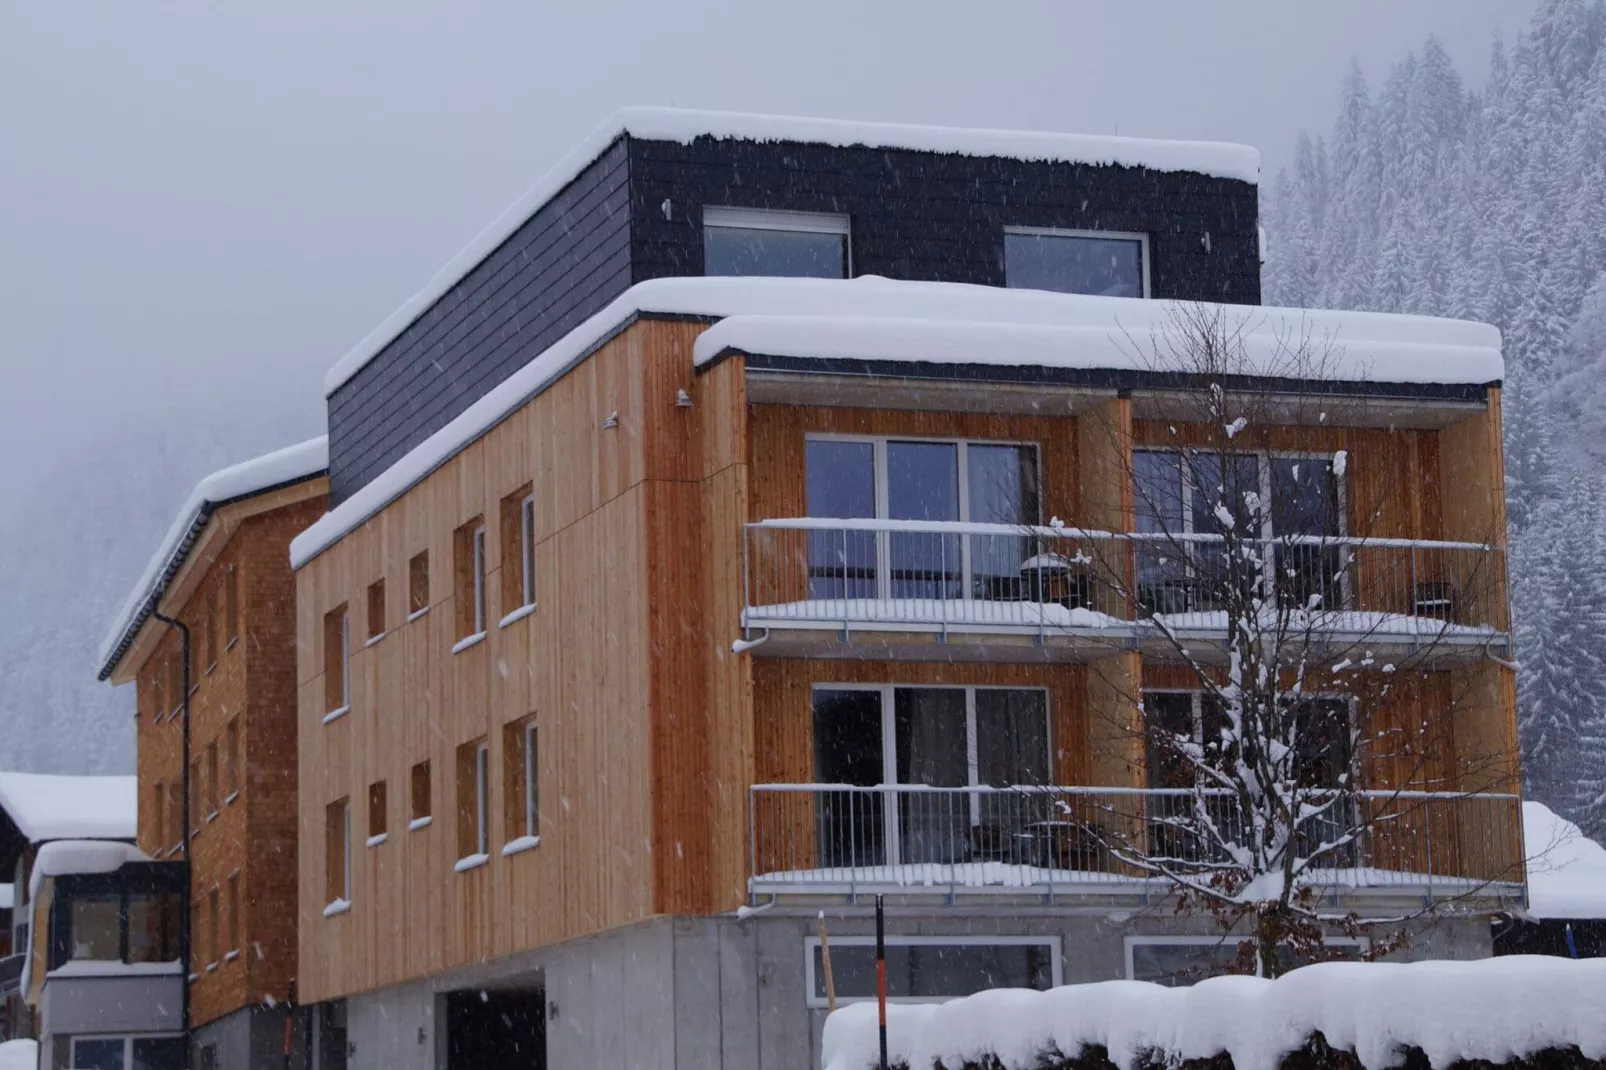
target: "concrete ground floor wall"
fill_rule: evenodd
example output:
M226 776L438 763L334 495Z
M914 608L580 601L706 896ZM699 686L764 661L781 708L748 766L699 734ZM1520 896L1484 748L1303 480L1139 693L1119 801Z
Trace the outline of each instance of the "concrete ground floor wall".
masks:
M808 979L818 923L815 910L775 907L740 919L734 916L662 918L395 987L354 995L345 1002L350 1070L458 1070L447 1028L448 994L520 991L545 1002L545 1067L554 1070L617 1068L636 1070L812 1070L819 1066L819 1044L826 1011ZM1046 907L949 908L887 911L888 938L983 943L991 938L1039 941L1055 948L1060 983L1081 983L1128 977L1128 949L1138 942L1219 937L1210 917L1176 917L1167 910L1117 911ZM1490 919L1482 914L1416 920L1401 958L1481 958L1492 954ZM836 907L826 913L833 955L874 933L873 912L867 907Z
M192 1033L190 1066L196 1070L284 1070L286 1060L285 1043L286 1011L282 1008L252 1006L239 1009L196 1028Z

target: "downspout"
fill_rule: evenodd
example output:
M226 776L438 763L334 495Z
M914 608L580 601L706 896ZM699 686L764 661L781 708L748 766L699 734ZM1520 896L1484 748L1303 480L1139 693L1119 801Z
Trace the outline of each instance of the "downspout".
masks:
M191 636L189 627L180 620L166 616L153 605L151 614L154 618L179 630L181 637L181 831L185 872L185 890L179 940L182 985L181 1028L184 1041L184 1065L187 1069L191 1064L192 1035L190 1022L191 991L190 972L193 869L191 864L190 777L191 724L190 715L190 696Z

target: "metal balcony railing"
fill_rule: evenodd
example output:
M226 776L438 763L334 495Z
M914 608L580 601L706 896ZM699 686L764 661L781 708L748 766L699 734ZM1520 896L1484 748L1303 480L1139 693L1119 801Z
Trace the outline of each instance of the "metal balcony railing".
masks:
M1025 890L1047 895L1106 894L1120 889L1163 890L1165 881L1136 861L1141 858L1207 863L1220 846L1196 834L1194 793L1185 789L1155 790L1088 787L960 787L763 784L751 787L749 804L751 896L934 890L949 893ZM1389 889L1439 897L1484 894L1520 900L1523 881L1520 801L1516 795L1362 791L1335 797L1335 805L1299 830L1300 851L1315 852L1321 844L1349 841L1314 858L1305 879L1323 890ZM1206 797L1211 819L1231 838L1238 811L1229 797Z
M1250 568L1230 564L1220 535L1115 533L1048 526L799 518L751 523L745 526L745 628L875 629L1125 635L1166 626L1178 631L1211 632L1226 628L1223 593L1246 577L1284 628L1424 641L1484 641L1509 632L1503 553L1481 544L1324 536L1285 536L1239 542Z

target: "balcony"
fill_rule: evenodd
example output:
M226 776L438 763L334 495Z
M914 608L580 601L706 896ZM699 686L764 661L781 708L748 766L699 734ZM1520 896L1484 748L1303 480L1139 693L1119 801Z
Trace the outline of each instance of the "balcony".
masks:
M920 785L760 784L750 790L750 900L825 897L844 899L880 894L952 903L964 898L991 896L1050 902L1070 896L1109 902L1147 902L1167 888L1163 878L1147 876L1130 859L1161 856L1207 861L1207 848L1192 836L1185 819L1195 802L1192 791L1083 787L932 787ZM1308 878L1323 895L1377 894L1415 899L1490 898L1505 903L1522 903L1520 801L1516 795L1362 791L1344 797L1345 827L1363 829L1356 841ZM1314 843L1332 830L1314 824L1304 834ZM1237 809L1225 805L1213 819L1229 825Z
M780 632L769 653L804 653L876 639L877 654L899 644L911 654L958 642L993 648L1025 640L1069 661L1096 655L1099 646L1142 647L1162 656L1174 639L1203 642L1225 638L1228 614L1217 604L1225 583L1223 541L1219 535L1121 534L1059 527L946 522L796 518L749 523L744 532L746 598L741 624L748 631ZM1474 543L1326 536L1283 536L1240 543L1255 560L1267 605L1268 624L1290 635L1320 635L1336 646L1364 643L1381 655L1506 647L1509 637L1502 550Z

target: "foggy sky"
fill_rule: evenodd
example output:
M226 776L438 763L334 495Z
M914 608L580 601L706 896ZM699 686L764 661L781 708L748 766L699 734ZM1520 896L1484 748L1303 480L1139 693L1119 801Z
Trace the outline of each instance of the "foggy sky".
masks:
M898 121L1243 141L1262 149L1269 173L1286 160L1297 131L1330 126L1341 76L1354 56L1375 83L1392 63L1437 31L1462 71L1481 81L1494 29L1513 37L1532 12L1535 0L1131 0L888 4L871 0L720 4L694 0L625 4L329 2L259 5L7 2L0 5L0 434L0 509L37 468L25 461L91 435L114 439L119 426L292 405L308 434L322 428L322 372L610 112L626 104L664 104Z

